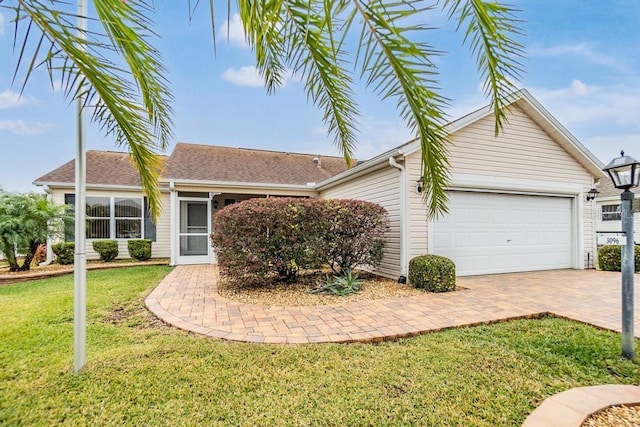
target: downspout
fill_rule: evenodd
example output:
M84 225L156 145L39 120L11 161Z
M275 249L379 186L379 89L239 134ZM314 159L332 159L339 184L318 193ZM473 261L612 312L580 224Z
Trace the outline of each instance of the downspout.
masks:
M52 242L51 238L48 234L47 238L46 247L46 260L43 262L38 264L38 266L46 266L52 263L54 259L53 260ZM51 202L52 198L51 192L49 186L44 186L44 191L47 195L48 198Z
M597 252L598 248L597 237L597 220L599 211L596 199L595 198L591 201L592 205L592 252L592 261L593 269L597 269ZM600 183L600 179L594 180L592 188L597 188ZM587 265L587 269L591 266Z
M406 171L404 166L396 162L395 157L390 155L389 160L389 165L400 170L399 184L400 232L400 255L401 273L398 279L398 283L405 284L407 283L407 273L408 269L407 252L407 220L406 216L407 208L406 204L407 200Z
M170 265L174 267L177 263L176 249L177 242L177 238L176 233L177 229L176 224L177 198L177 193L175 189L175 183L172 181L169 182L170 196Z

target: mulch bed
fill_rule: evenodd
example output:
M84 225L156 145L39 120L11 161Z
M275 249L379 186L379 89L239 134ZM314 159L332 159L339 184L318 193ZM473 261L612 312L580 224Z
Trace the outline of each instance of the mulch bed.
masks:
M582 424L582 427L627 427L640 426L640 406L623 406L613 406L592 415Z
M218 281L218 293L225 298L244 303L272 306L307 306L337 304L365 300L385 299L423 295L428 292L406 285L398 284L395 280L378 276L364 272L358 272L359 277L364 280L360 290L356 293L344 296L340 296L324 293L309 293L312 289L326 282L326 271L311 271L302 273L296 283L285 283L271 280L256 286L247 286L241 283L234 283L220 277Z

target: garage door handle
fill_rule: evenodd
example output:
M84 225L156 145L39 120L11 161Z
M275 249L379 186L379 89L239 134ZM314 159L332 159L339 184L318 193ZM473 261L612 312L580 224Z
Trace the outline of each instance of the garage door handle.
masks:
M508 239L507 241L508 243L511 242L511 239Z

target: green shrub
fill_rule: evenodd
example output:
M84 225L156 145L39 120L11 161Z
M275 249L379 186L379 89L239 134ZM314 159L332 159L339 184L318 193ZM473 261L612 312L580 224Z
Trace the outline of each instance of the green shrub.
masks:
M148 260L151 256L152 250L152 244L151 240L147 239L132 239L128 241L128 250L130 257L137 260L142 261Z
M621 271L621 245L603 245L598 251L598 265L601 270L608 271ZM634 251L635 265L635 272L640 272L640 246L635 245Z
M63 242L57 243L51 246L53 252L56 256L56 260L58 264L65 265L73 264L74 260L75 244L71 242Z
M431 292L445 292L454 290L456 285L455 264L450 259L441 256L428 254L411 259L409 265L409 282L413 287L425 289Z
M118 245L117 241L113 240L94 240L93 243L93 248L99 255L101 260L105 262L109 262L113 260L118 256L119 252Z

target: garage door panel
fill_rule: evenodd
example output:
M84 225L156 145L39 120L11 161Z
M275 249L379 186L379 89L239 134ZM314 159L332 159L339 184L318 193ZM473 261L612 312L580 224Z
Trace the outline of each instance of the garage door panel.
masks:
M550 197L506 194L461 192L449 192L449 213L438 219L434 225L434 253L448 257L455 261L458 274L463 275L497 273L562 268L571 268L571 246L572 236L571 227L572 207L570 198Z

